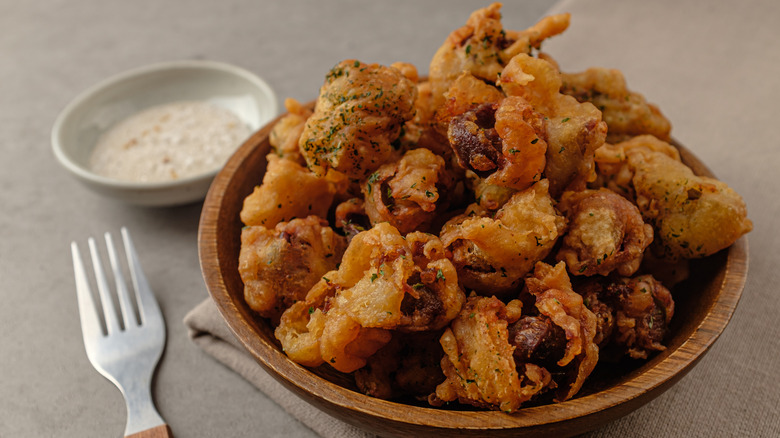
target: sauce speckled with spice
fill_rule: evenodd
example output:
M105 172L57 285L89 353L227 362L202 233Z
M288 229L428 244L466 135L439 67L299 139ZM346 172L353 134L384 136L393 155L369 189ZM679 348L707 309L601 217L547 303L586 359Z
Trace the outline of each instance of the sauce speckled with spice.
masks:
M234 114L228 110L206 102L194 101L182 101L151 107L127 118L110 129L99 138L89 161L90 169L99 175L119 180L141 182L158 182L171 181L198 175L220 168L250 132L249 128Z

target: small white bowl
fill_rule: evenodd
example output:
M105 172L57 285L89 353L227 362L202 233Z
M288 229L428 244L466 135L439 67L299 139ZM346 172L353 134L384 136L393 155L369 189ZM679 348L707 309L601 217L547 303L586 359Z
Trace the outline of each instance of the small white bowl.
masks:
M88 162L99 137L117 123L138 112L154 106L180 101L203 101L228 109L236 115L254 132L278 114L276 95L266 82L246 70L227 64L210 61L185 60L156 64L132 70L112 77L85 91L65 107L54 123L51 140L54 153L59 162L80 181L98 193L129 203L148 206L167 206L184 204L202 200L219 169L199 175L170 182L127 182L100 176L90 170Z

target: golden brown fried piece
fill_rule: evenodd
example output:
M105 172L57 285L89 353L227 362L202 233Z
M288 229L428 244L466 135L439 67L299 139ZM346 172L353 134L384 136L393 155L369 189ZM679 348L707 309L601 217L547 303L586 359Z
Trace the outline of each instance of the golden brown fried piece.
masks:
M390 341L392 332L383 328L363 327L340 307L337 302L337 294L342 288L338 271L329 271L311 289L304 300L295 303L282 314L280 322L275 331L275 337L280 341L283 350L291 360L306 366L316 367L326 362L341 372L351 372L364 366L368 358Z
M444 160L427 149L421 148L408 151L398 162L386 164L370 175L362 188L365 199L365 211L373 224L388 222L404 234L414 231L427 231L438 210L446 209L447 204L445 195L454 184L453 178L446 169Z
M338 270L326 274L308 293L323 296L322 290L330 290L332 297L324 304L311 307L310 315L318 315L315 309L325 308L321 336L318 343L322 359L341 372L351 372L364 366L367 359L390 340L392 329L411 332L442 329L458 314L465 297L458 284L456 269L445 256L443 246L436 236L423 233L411 233L405 239L389 224L381 223L355 236L345 252ZM302 310L294 305L283 315L277 336L287 350L286 342L294 341L301 334L311 333ZM316 302L307 295L306 302Z
M497 298L471 295L459 315L445 331L440 340L445 353L441 363L446 379L429 398L429 403L437 407L446 402L455 400L478 407L514 412L525 402L544 389L550 383L550 375L545 369L533 364L523 364L518 368L513 356L514 346L509 343L508 324L513 323L520 312L508 312L507 307ZM518 301L512 301L509 305L521 307Z
M747 217L746 206L742 198L726 184L713 178L698 176L669 151L672 146L646 134L616 145L611 149L617 152L610 158L619 162L607 164L613 172L616 167L620 181L630 180L636 203L645 220L655 225L655 247L663 258L672 261L682 258L698 258L710 255L733 244L738 238L752 229L752 223ZM612 182L619 180L613 176Z
M544 132L544 118L531 107L524 99L517 97L508 97L497 103L485 103L452 118L449 124L448 138L461 166L484 178L484 183L519 190L523 190L540 179L545 166L545 152L548 144L542 139Z
M465 295L458 282L457 272L451 261L447 258L445 249L440 239L436 235L420 232L413 232L406 235L405 240L411 251L415 268L407 279L404 288L406 294L401 304L401 322L399 329L405 331L414 332L440 329L447 325L459 312L465 300Z
M339 311L337 325L331 330L330 314L323 333L322 346L323 358L332 363L337 370L348 372L360 368L372 353L365 355L352 353L343 341L352 339L343 337L344 331L354 332L370 328L388 330L419 331L440 329L456 316L465 298L457 282L457 274L451 263L444 255L444 249L437 237L422 233L412 233L404 239L393 226L381 222L368 231L358 234L351 242L344 256L336 278L332 280L340 289L334 300L334 309Z
M329 73L320 91L314 113L308 120L300 138L299 146L309 168L318 176L324 176L329 169L335 169L353 179L362 179L386 162L390 161L397 153L397 148L392 144L398 140L403 124L414 117L417 92L416 85L397 69L376 64L365 64L355 60L346 60L336 65Z
M569 14L563 14L546 17L530 28L523 31L504 30L501 22L500 3L494 3L487 7L473 12L464 26L451 33L433 57L429 68L434 107L440 107L444 101L444 94L450 87L453 81L464 72L468 72L480 79L495 83L502 70L512 57L520 53L530 53L532 49L539 48L543 40L563 32L569 25Z
M669 332L669 325L674 313L674 302L669 289L651 275L642 275L631 278L623 277L615 279L591 281L581 286L580 290L583 295L587 307L597 315L598 323L596 342L600 347L613 354L626 355L635 359L646 359L651 351L664 351L663 340Z
M277 122L272 129L269 135L269 142L273 150L279 157L288 159L302 165L306 163L299 150L299 140L304 128L306 122L313 112L294 99L286 98L284 104L288 113Z
M523 98L538 112L547 118L544 125L544 139L547 144L544 175L550 182L550 192L557 198L565 189L578 191L585 188L586 183L595 179L594 153L605 141L608 126L601 119L601 112L589 102L581 103L572 97L560 93L561 78L556 66L545 60L531 57L525 54L519 54L512 59L503 71L498 84L508 96L518 96Z
M638 208L625 198L607 189L565 192L557 208L566 215L569 224L561 247L556 255L556 260L566 262L569 272L574 275L592 276L597 274L605 276L614 271L623 276L633 275L640 267L645 249L653 240L652 226L644 223Z
M670 291L650 275L645 275L634 278L623 278L611 287L610 293L615 295L614 299L616 312L614 342L619 346L625 349L630 357L646 359L649 351L661 351L665 349L662 342L668 332L668 328L674 313L674 302Z
M733 244L738 238L752 229L752 223L747 217L747 210L743 199L726 184L713 178L695 176L687 166L664 155L639 153L629 155L630 165L636 169L633 181L637 196L637 203L644 217L654 223L657 231L657 238L664 257L673 260L677 258L698 258L710 255Z
M368 358L390 341L392 335L388 329L363 326L358 322L341 306L335 305L328 312L320 340L320 352L323 360L339 371L348 373L364 367Z
M436 129L435 117L434 117L436 109L432 105L432 95L431 86L429 81L417 82L417 98L415 101L415 110L414 117L406 123L403 127L399 138L400 150L405 151L417 148L425 148L430 150L436 154L447 158L452 154L445 135L440 134Z
M450 87L444 94L444 101L439 107L435 107L435 112L432 118L432 123L439 134L446 138L448 134L450 122L453 118L484 104L497 104L506 97L504 93L499 89L493 85L487 83L468 72L462 72L452 83Z
M300 165L286 158L281 158L274 154L269 154L267 168L262 185L255 187L253 193L246 197L240 215L242 222L248 226L260 225L270 228L283 221L314 215L325 218L339 186L327 178L320 178L310 172ZM307 196L298 196L303 192Z
M486 179L487 183L521 190L540 180L546 163L545 154L548 146L541 135L546 129L544 117L533 109L529 103L520 97L510 96L502 101L495 114L495 129L503 143L502 154L508 164L500 166L497 172Z
M248 305L262 316L277 322L281 313L297 301L303 300L310 289L325 272L335 269L346 247L346 239L334 233L326 221L315 216L310 216L304 219L295 219L289 222L281 222L273 229L268 229L262 226L250 226L243 228L241 236L241 248L239 256L239 270L244 286L244 298Z
M483 295L501 295L517 289L524 275L533 269L534 264L546 256L564 230L565 220L553 207L553 201L548 192L548 184L545 179L525 190L517 193L491 217L486 211L475 204L471 205L464 214L456 217L446 223L441 232L441 240L452 253L451 259L457 268L460 282L465 288L473 289Z
M351 315L364 326L382 327L410 331L435 330L443 327L456 316L465 298L458 284L457 274L453 265L445 256L444 249L440 241L436 236L424 233L411 233L404 238L388 223L379 223L368 231L358 234L352 241L343 258L338 277L344 280L340 282L346 289L340 293L337 302L348 310Z
M671 125L656 106L647 102L644 96L628 89L625 78L619 70L602 68L590 68L583 72L577 73L562 73L563 85L560 92L574 97L580 102L590 102L602 111L602 116L608 127L608 141L612 142L638 135L649 134L669 142L670 137Z
M678 149L666 142L651 136L640 136L634 139L615 144L606 143L595 152L595 159L597 166L597 179L591 184L595 187L605 187L625 197L635 203L636 197L633 185L634 170L629 166L627 155L633 150L650 151L663 154L675 160L680 161L680 155Z
M405 294L404 287L407 279L415 269L411 251L403 237L389 223L381 223L366 231L360 233L353 238L343 258L336 278L331 280L341 289L335 303L347 312L352 318L365 327L397 328L401 318L400 306Z
M536 307L541 315L548 317L556 325L564 330L567 342L563 357L556 364L560 367L565 367L566 380L557 381L556 401L564 401L574 396L579 390L598 362L599 350L594 340L597 333L597 318L584 304L582 296L573 291L564 263L559 263L554 267L539 261L536 265L533 275L526 280L527 289L536 299Z
M280 321L274 332L275 337L279 340L286 355L295 362L305 366L315 367L324 363L320 343L325 325L326 317L332 299L336 292L336 286L330 282L321 279L310 290L303 301L299 301L293 304L282 314ZM337 271L330 271L321 277L326 278L335 277Z

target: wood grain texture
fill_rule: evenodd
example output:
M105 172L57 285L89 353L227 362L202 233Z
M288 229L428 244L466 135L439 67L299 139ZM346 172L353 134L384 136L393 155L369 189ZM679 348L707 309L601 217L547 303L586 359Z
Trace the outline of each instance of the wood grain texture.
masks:
M168 425L164 424L159 426L127 436L126 438L173 438L173 435Z
M600 364L575 398L562 403L524 408L512 415L501 412L441 409L409 405L372 398L355 391L352 383L325 367L309 370L289 360L281 350L267 321L255 318L243 299L243 286L237 270L241 227L239 215L244 199L261 180L265 169L265 156L270 150L268 135L276 119L245 142L216 177L206 198L201 216L198 240L201 269L210 294L231 330L261 366L283 385L309 403L339 419L381 436L415 437L447 435L453 437L484 437L570 436L586 432L629 413L657 397L684 376L704 355L726 327L739 301L746 278L748 262L748 244L745 236L730 247L712 256L692 263L690 279L675 287L676 310L667 349L644 362L626 361L615 364ZM708 168L684 147L677 145L685 162L698 174L712 175Z

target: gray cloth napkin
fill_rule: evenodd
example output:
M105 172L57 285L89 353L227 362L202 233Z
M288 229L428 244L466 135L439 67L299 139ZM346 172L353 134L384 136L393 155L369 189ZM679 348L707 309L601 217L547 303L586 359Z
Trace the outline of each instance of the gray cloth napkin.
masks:
M771 225L780 214L775 193L780 184L777 132L777 104L780 100L780 35L774 22L780 15L780 2L767 0L745 3L734 0L703 2L672 0L642 1L564 0L550 12L572 12L572 23L568 31L542 45L568 73L594 66L622 69L630 88L644 94L649 101L657 104L673 124L672 134L745 198L755 228L749 236L751 259L746 289L730 325L708 354L686 377L657 399L642 408L591 433L590 437L643 437L780 436L780 381L777 377L780 353L780 327L777 323L780 307L777 292L780 235ZM208 300L192 311L186 319L194 341L208 353L234 369L290 413L324 437L354 437L367 435L313 408L279 385L250 358L229 332L213 304Z

